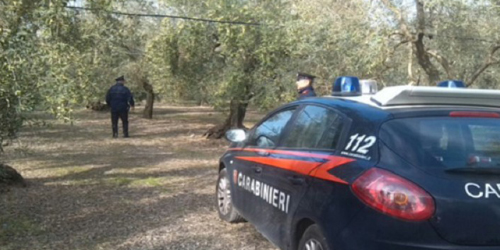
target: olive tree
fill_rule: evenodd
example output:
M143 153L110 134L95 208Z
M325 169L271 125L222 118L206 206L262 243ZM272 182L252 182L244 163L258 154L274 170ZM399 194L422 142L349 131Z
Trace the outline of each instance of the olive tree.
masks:
M248 22L253 24L215 23L197 23L186 21L165 21L162 32L150 46L154 54L150 57L152 62L163 63L163 65L156 65L161 78L165 79L163 89L167 89L179 97L190 97L228 111L227 119L222 123L207 131L206 136L213 138L220 138L227 129L234 127L243 127L243 121L248 105L254 98L262 96L269 86L279 86L284 62L289 58L290 50L286 41L286 30L282 28L282 22L288 18L289 3L283 2L224 0L213 0L195 4L187 4L183 1L168 1L174 6L176 11L184 15L201 15L212 20Z
M485 86L497 74L489 68L499 65L500 63L497 53L500 49L500 40L498 36L499 18L494 2L488 1L455 1L433 0L427 1L415 0L405 4L399 1L381 0L379 16L383 15L389 17L385 24L386 28L386 41L391 42L396 50L405 49L408 56L406 60L409 81L416 83L433 84L445 79L464 79L467 85Z

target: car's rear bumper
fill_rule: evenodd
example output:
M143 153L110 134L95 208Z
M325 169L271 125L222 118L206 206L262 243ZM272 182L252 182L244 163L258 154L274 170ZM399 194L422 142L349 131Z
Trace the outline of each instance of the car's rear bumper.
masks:
M439 236L429 222L404 222L381 214L369 208L364 208L353 220L349 225L336 236L326 235L329 244L331 249L353 250L452 250L500 250L500 246L462 246L449 243Z

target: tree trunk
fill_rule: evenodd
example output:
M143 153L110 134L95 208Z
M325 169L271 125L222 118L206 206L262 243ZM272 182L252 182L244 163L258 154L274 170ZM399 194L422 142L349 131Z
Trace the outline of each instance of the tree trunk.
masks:
M249 55L246 59L244 69L245 79L240 82L243 86L243 88L240 95L233 96L230 103L230 111L228 116L224 123L215 126L208 130L204 135L208 139L218 139L222 138L229 129L236 128L244 128L243 121L245 117L249 101L253 98L254 94L251 90L252 84L251 85L252 79L251 75L256 69L258 60L249 53Z
M423 41L425 36L425 23L426 25L425 17L424 2L421 0L415 0L417 9L416 15L417 17L417 38L414 44L415 44L417 60L419 64L428 76L430 86L431 85L436 84L440 79L440 72L436 67L431 61L428 53Z
M242 101L233 99L230 103L230 111L228 116L224 123L215 126L210 129L206 132L205 132L204 136L209 139L219 139L223 137L226 132L230 129L235 128L245 128L243 121L245 117L248 104L248 101Z
M154 118L153 117L153 104L154 106L155 95L153 90L153 86L150 84L149 84L147 80L144 80L143 82L143 86L144 90L147 92L146 104L143 113L143 118L150 119Z
M424 35L425 34L422 33L418 34L418 39L415 43L417 60L419 64L428 76L429 82L430 85L437 84L437 83L440 79L440 73L439 71L431 61L429 55L426 50L423 41Z

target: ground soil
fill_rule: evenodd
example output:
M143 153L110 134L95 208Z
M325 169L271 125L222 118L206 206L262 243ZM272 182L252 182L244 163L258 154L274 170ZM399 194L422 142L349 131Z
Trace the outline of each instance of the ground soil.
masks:
M229 144L222 140L206 140L201 135L209 128L223 120L223 116L208 107L170 106L155 107L155 120L141 119L141 109L131 113L131 138L112 139L109 114L85 110L77 111L74 125L51 121L48 126L28 128L21 133L19 142L7 148L1 160L12 166L24 176L28 184L28 188L15 188L6 193L0 194L0 250L35 249L199 249L204 250L227 249L270 250L275 248L248 223L228 224L219 219L216 211L214 194L217 175L218 159ZM249 126L262 116L250 111L245 125Z

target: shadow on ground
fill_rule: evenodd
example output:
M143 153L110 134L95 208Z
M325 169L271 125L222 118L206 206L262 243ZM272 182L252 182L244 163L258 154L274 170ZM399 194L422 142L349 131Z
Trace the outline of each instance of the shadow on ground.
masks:
M155 120L140 119L140 110L131 114L131 139L110 139L109 115L104 112L93 112L82 110L76 114L77 122L72 126L54 121L52 125L24 130L18 145L8 148L5 160L19 170L28 181L29 187L24 189L14 189L0 196L0 249L231 249L275 249L249 224L230 225L220 221L215 210L214 187L217 175L218 159L227 146L227 142L206 140L200 135L207 129L223 120L224 116L206 107L177 107L163 106L155 110ZM256 112L253 117L259 116Z

